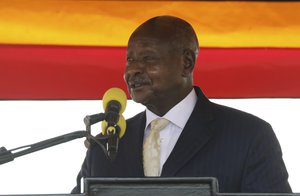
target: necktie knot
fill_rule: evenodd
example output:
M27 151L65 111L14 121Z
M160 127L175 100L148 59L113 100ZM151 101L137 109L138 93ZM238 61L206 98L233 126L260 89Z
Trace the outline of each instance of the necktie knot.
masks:
M169 122L167 119L163 118L158 118L154 120L151 122L151 131L160 131L166 127Z

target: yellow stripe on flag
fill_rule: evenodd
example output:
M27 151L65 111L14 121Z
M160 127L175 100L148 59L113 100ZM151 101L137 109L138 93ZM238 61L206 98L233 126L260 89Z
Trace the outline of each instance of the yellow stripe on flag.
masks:
M61 45L125 46L132 31L140 24L147 19L157 15L175 15L189 21L194 27L197 32L201 46L210 47L300 47L300 2L230 2L226 1L222 2L176 1L103 1L57 0L32 0L28 1L16 0L0 0L0 43L5 44L38 44Z

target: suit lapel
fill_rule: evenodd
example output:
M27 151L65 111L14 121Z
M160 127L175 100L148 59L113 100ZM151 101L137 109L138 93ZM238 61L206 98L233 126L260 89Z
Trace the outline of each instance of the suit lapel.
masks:
M128 126L131 126L127 128L128 130L128 134L127 136L128 140L125 145L124 143L124 148L126 148L126 152L125 154L128 165L127 167L130 174L130 176L137 176L141 177L144 176L143 165L142 153L143 145L144 130L146 121L146 116L144 111L143 113L134 118L139 118L132 121L135 123Z
M211 127L211 123L213 119L212 111L210 108L210 103L208 99L204 96L200 89L195 88L198 98L196 105L188 121L173 150L164 165L161 176L175 176L177 172L181 168L210 140L213 135L213 130Z

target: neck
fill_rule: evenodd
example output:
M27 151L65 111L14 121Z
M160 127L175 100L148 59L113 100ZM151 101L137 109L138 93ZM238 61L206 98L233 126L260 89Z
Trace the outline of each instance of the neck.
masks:
M181 101L190 93L193 88L192 86L191 88L186 90L185 93L181 93L179 96L178 94L176 95L170 96L164 99L159 103L154 105L155 104L150 104L146 105L147 109L148 109L155 114L161 117L163 116L176 105Z

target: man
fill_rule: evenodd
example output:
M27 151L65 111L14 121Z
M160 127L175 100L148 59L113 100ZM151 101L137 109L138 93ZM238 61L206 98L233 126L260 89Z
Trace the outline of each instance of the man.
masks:
M78 178L85 177L144 177L147 171L146 165L152 160L145 154L146 142L151 134L150 127L151 121L157 118L163 118L169 120L164 128L159 132L160 142L159 168L157 170L157 176L166 177L217 177L220 192L292 192L287 180L288 176L282 157L280 146L270 125L264 121L252 115L210 102L201 91L199 87L193 85L193 71L198 52L198 43L196 35L190 24L183 20L172 16L159 16L146 21L135 30L129 39L127 51L127 62L124 76L130 94L133 100L146 106L146 111L139 114L132 118L127 120L127 127L125 135L120 141L118 155L113 162L107 160L102 150L98 145L94 145L88 150L86 158ZM78 192L78 186L73 191Z

